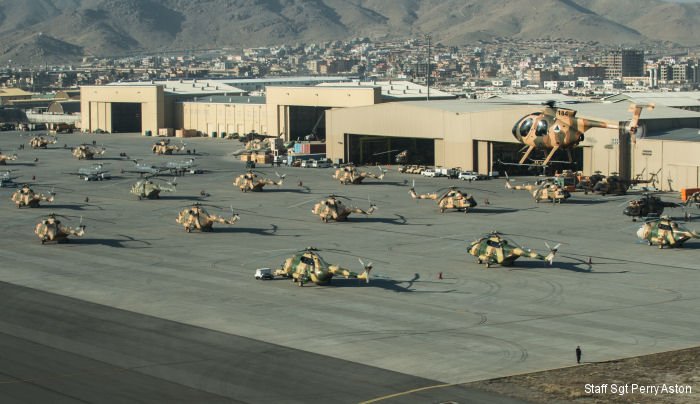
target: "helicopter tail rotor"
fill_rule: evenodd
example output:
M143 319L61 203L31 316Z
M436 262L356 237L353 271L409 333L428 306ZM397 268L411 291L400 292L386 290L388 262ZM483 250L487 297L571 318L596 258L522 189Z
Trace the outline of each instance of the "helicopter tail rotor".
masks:
M359 262L363 266L364 272L358 276L358 279L364 279L368 284L370 277L370 273L372 269L372 261L367 264L360 258L358 258Z
M510 179L507 173L508 172L504 172L506 178L505 187L507 189L513 189L512 185L510 183Z
M545 244L546 246L549 250L549 254L545 257L545 261L549 263L549 265L552 265L555 256L558 251L558 250L561 245L561 243L556 244L554 247L550 247L550 246L546 241Z
M640 128L639 124L639 120L643 109L646 109L650 111L655 108L655 103L650 103L648 104L631 104L629 108L629 112L632 112L633 116L632 119L626 127L626 131L630 133L633 143L636 143L636 137L642 138L645 136L645 132L644 127Z

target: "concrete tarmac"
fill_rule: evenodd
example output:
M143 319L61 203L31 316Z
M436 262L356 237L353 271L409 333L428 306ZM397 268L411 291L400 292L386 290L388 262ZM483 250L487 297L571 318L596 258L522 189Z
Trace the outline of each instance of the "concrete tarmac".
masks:
M0 395L3 403L71 403L76 402L109 403L132 402L165 403L179 402L188 403L354 403L404 390L439 385L438 382L233 335L151 317L0 282L0 301L3 307L0 357L3 365L0 371ZM459 399L486 403L504 399L494 394L457 386L448 386L431 393L430 398ZM421 402L421 395L402 398L401 402ZM519 400L505 400L515 404Z
M345 187L330 178L332 169L262 168L259 175L288 174L284 186L246 195L231 185L234 176L244 172L243 164L230 155L241 143L218 139L186 139L188 149L196 149L198 165L211 173L178 178L178 190L159 199L139 201L127 191L137 176L119 173L134 164L118 156L120 152L155 163L182 159L188 156L153 157L149 149L154 139L128 135L64 135L50 150L19 150L19 160L7 164L22 181L36 175L35 191L56 191L56 201L36 209L16 209L9 200L11 189L0 189L0 229L2 233L0 281L231 336L320 355L331 386L342 385L331 360L342 360L415 377L402 384L372 388L347 396L350 401L365 401L426 386L422 383L451 384L572 365L575 346L582 345L586 361L600 361L696 346L700 340L696 332L700 241L689 241L683 249L661 250L636 242L636 224L620 213L629 197L577 195L562 205L536 204L525 191L505 191L503 179L470 183L389 172L383 181L367 180L365 184ZM255 281L252 276L257 267L277 267L286 257L307 246L318 247L325 260L361 272L357 256L375 263L370 284L340 279L325 287L296 287L289 280ZM553 266L521 258L513 268L484 268L465 252L468 242L492 230L499 230L521 245L546 253L544 242L563 244ZM242 217L234 226L215 225L215 232L187 234L174 220L179 210L200 199L213 212L224 215L231 204ZM368 196L380 208L372 217L351 216L349 222L324 224L309 212L312 204L332 192L352 198L350 203L366 209ZM408 195L408 184L415 178L417 192L430 192L455 184L475 195L480 206L468 213L438 213L434 201L413 201ZM61 245L42 245L33 233L34 224L49 211L66 215L65 223L77 225L82 215L87 228L86 236ZM105 158L89 162L74 160L64 147L94 140L108 148ZM86 182L66 173L102 161L116 178L101 182ZM263 372L271 380L268 390L283 394L288 388L282 363L248 375L255 379ZM0 134L0 150L8 152L29 140L14 133ZM91 360L102 360L92 351L81 348L72 353ZM447 387L422 391L422 398L431 399ZM682 216L682 209L669 209L671 215ZM393 399L403 403L411 394ZM221 394L194 386L208 394ZM182 383L165 377L162 382ZM297 186L300 179L309 190ZM200 198L201 190L212 196Z

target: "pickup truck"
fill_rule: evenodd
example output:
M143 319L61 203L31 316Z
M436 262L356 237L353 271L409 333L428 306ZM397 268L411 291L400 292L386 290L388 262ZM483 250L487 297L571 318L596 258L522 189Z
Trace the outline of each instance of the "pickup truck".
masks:
M470 171L464 171L459 173L458 178L459 179L465 181L474 181L479 180L484 178L484 176L482 176L476 172Z
M331 163L327 160L316 160L312 163L312 167L317 168L327 168L331 167Z
M257 268L255 274L255 279L260 280L270 280L274 278L271 268Z

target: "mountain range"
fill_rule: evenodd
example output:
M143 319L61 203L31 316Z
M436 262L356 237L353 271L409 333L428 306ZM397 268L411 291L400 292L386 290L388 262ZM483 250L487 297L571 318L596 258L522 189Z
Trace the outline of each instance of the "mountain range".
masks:
M74 61L83 56L121 56L140 52L151 53L189 49L236 48L278 44L308 43L362 37L381 40L416 37L428 33L443 44L464 45L497 37L512 37L520 39L549 38L575 39L613 45L632 45L656 42L667 42L684 46L700 45L700 4L693 2L672 2L660 0L0 0L0 62L29 63L60 63Z

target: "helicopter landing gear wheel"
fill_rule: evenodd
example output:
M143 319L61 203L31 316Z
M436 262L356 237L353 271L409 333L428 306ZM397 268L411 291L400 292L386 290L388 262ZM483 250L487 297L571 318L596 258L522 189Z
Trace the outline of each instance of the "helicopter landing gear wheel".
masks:
M188 233L190 233L192 231L190 227L185 227L185 231Z
M41 243L43 246L46 242L46 239L44 238L41 239Z
M492 263L488 262L486 264L486 268L490 268L491 264Z
M440 208L440 213L444 213L445 211L445 209L444 208Z

